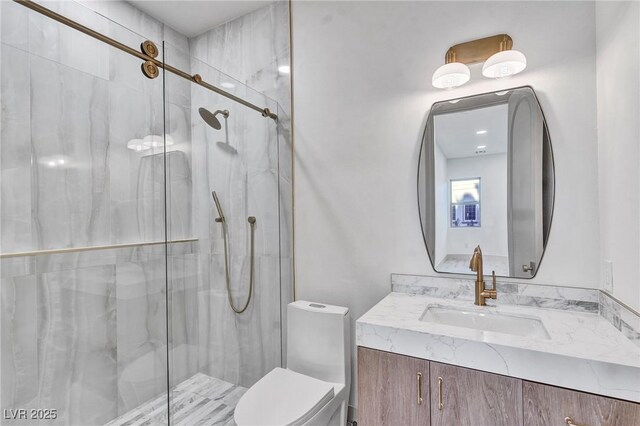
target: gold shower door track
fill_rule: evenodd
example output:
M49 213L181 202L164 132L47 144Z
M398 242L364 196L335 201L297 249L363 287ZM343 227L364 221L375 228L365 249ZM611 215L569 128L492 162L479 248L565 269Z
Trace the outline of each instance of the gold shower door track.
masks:
M20 252L0 253L0 259L33 256L51 255L93 251L114 249L133 248L169 244L177 244L182 243L197 242L198 238L189 238L191 239L186 239L132 243L81 247L72 247L57 249L46 249Z
M114 47L122 51L165 70L234 101L254 110L261 113L263 117L268 117L277 122L278 116L267 108L262 108L206 82L204 82L199 74L192 75L170 65L156 59L155 58L135 49L66 17L55 12L31 0L12 0L17 3L54 20Z

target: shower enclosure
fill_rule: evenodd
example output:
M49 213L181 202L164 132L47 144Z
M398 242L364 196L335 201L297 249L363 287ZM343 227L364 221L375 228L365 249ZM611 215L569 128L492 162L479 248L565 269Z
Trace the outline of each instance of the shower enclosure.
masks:
M0 101L1 105L0 180L1 424L232 424L234 406L244 390L282 362L284 311L292 297L291 250L291 152L288 103L283 101L289 82L266 66L238 81L202 61L207 38L187 39L123 3L109 6L112 20L141 24L133 31L76 2L43 2L45 7L136 50L148 39L156 43L159 53L156 59L231 94L231 98L158 67L158 78L149 79L140 71L143 60L15 2L1 2ZM247 20L261 26L266 18L286 35L286 51L274 48L271 61L275 67L288 50L288 7L276 2ZM228 117L218 116L221 129L211 128L198 113L199 108L228 111ZM253 231L253 295L245 311L239 314L230 307L228 290L236 305L244 305L250 290L252 225ZM232 98L269 109L278 119L267 117ZM226 216L223 228L211 193L215 191ZM226 280L224 228L227 233L228 285Z

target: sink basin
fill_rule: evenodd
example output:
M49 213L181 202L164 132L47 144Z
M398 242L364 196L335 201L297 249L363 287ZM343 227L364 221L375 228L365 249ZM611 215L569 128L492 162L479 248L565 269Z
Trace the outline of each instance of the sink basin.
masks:
M482 312L471 309L468 310L438 305L430 305L426 309L420 319L422 321L445 325L461 327L483 331L501 333L519 336L546 339L551 339L543 323L539 318L532 316L524 316L486 311Z

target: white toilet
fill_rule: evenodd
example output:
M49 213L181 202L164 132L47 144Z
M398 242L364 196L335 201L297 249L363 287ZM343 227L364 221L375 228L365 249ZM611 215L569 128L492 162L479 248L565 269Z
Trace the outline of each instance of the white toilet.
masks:
M275 368L249 389L240 399L235 409L234 418L238 426L325 425L346 425L347 408L351 377L350 352L350 329L348 308L303 301L296 301L287 306L287 369Z

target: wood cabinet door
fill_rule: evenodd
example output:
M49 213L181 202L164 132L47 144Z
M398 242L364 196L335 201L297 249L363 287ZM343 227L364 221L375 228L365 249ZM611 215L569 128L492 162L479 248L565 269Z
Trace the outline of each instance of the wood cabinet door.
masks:
M524 424L528 426L538 425L543 426L556 425L605 426L605 425L626 426L640 425L640 404L550 386L524 381L523 386L524 410Z
M358 347L358 426L399 426L430 425L429 396L429 361L361 347Z
M431 398L431 424L447 426L456 425L490 426L507 425L511 426L523 424L522 398L522 380L503 376L435 362L430 362Z

